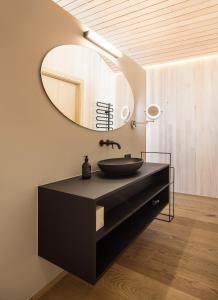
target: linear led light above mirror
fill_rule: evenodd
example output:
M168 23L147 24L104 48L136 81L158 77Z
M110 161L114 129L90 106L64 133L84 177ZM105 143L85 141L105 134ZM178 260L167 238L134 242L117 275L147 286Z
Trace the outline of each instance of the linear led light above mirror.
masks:
M218 58L218 54L210 54L212 55L200 56L190 58L177 60L173 61L165 62L158 64L146 65L142 67L145 69L149 69L161 67L173 65L186 63L189 62L204 60L215 58Z
M105 51L109 53L116 58L121 58L122 56L122 52L121 52L117 49L111 44L95 32L90 30L83 32L83 36L90 41Z

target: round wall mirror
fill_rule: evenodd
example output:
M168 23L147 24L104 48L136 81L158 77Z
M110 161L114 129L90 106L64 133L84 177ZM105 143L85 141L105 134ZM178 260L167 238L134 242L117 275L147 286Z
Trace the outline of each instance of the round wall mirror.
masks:
M93 50L89 48L77 45L64 45L55 48L48 52L43 61L41 67L41 79L46 93L51 101L62 114L72 121L82 126L93 130L106 131L117 129L126 124L128 118L129 121L134 109L134 100L131 88L127 80L123 74L118 68L114 67L113 63ZM128 106L128 114L126 108Z
M145 112L147 117L152 120L155 120L159 118L161 113L161 109L160 109L159 105L155 104L152 104L148 105Z

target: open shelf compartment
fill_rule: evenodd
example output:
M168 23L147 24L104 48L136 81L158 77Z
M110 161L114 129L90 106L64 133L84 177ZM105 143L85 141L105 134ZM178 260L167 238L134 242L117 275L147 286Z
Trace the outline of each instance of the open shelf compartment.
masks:
M144 205L140 205L132 214L107 234L96 242L96 278L98 279L106 270L112 263L117 256L121 254L124 249L129 245L131 241L135 239L153 220L164 208L168 204L169 198L169 186L164 186L159 193L155 193L149 200L144 200ZM153 205L153 200L157 200L161 201L156 205Z
M96 241L98 241L115 228L130 216L138 210L163 190L167 188L169 186L169 182L168 184L161 184L153 185L148 189L137 195L132 197L119 205L110 210L105 214L104 223L104 227L97 231L96 234Z

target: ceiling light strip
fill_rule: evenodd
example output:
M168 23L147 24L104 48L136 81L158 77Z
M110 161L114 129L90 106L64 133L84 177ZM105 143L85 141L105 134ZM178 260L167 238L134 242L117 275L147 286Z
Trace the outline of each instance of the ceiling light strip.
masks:
M178 61L182 59L187 59L209 55L217 55L218 53L218 48L214 49L211 49L209 52L208 50L200 51L195 53L189 52L191 53L184 53L174 56L169 56L171 55L155 58L157 57L151 57L148 59L136 60L139 64L143 66L150 65L154 65L171 62L172 61Z
M171 62L174 61L178 61L184 59L188 59L197 57L201 57L209 55L216 55L218 54L218 50L217 48L215 49L211 49L209 52L208 50L204 51L200 51L196 53L193 54L193 53L182 54L174 56L166 56L159 58L152 57L152 58L145 60L138 60L140 65L144 66L149 65L154 65Z
M170 58L168 62L164 62L156 64L155 63L148 65L144 65L143 68L147 70L148 69L156 68L161 67L172 65L181 64L195 61L208 60L206 59L218 58L218 51L217 53L203 56L199 55L198 57L188 57L185 59L179 59L172 61L170 61Z
M84 37L102 49L110 54L116 58L121 58L122 56L122 52L121 52L117 49L111 44L103 38L93 31L90 30L83 33Z

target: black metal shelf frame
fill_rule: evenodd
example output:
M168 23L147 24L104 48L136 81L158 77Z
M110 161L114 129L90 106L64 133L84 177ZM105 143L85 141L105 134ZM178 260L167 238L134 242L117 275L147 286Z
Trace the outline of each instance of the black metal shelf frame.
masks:
M170 222L174 219L175 215L175 189L174 185L175 181L175 168L171 165L172 163L172 155L170 152L166 152L148 151L142 151L141 154L141 158L143 158L143 154L155 154L168 155L169 157L169 167L172 172L171 171L170 174L170 187L172 184L172 202L171 199L171 195L169 198L168 210L168 214L162 213L159 214L163 216L168 218L155 218L158 220L166 222ZM172 173L172 176L171 174Z

